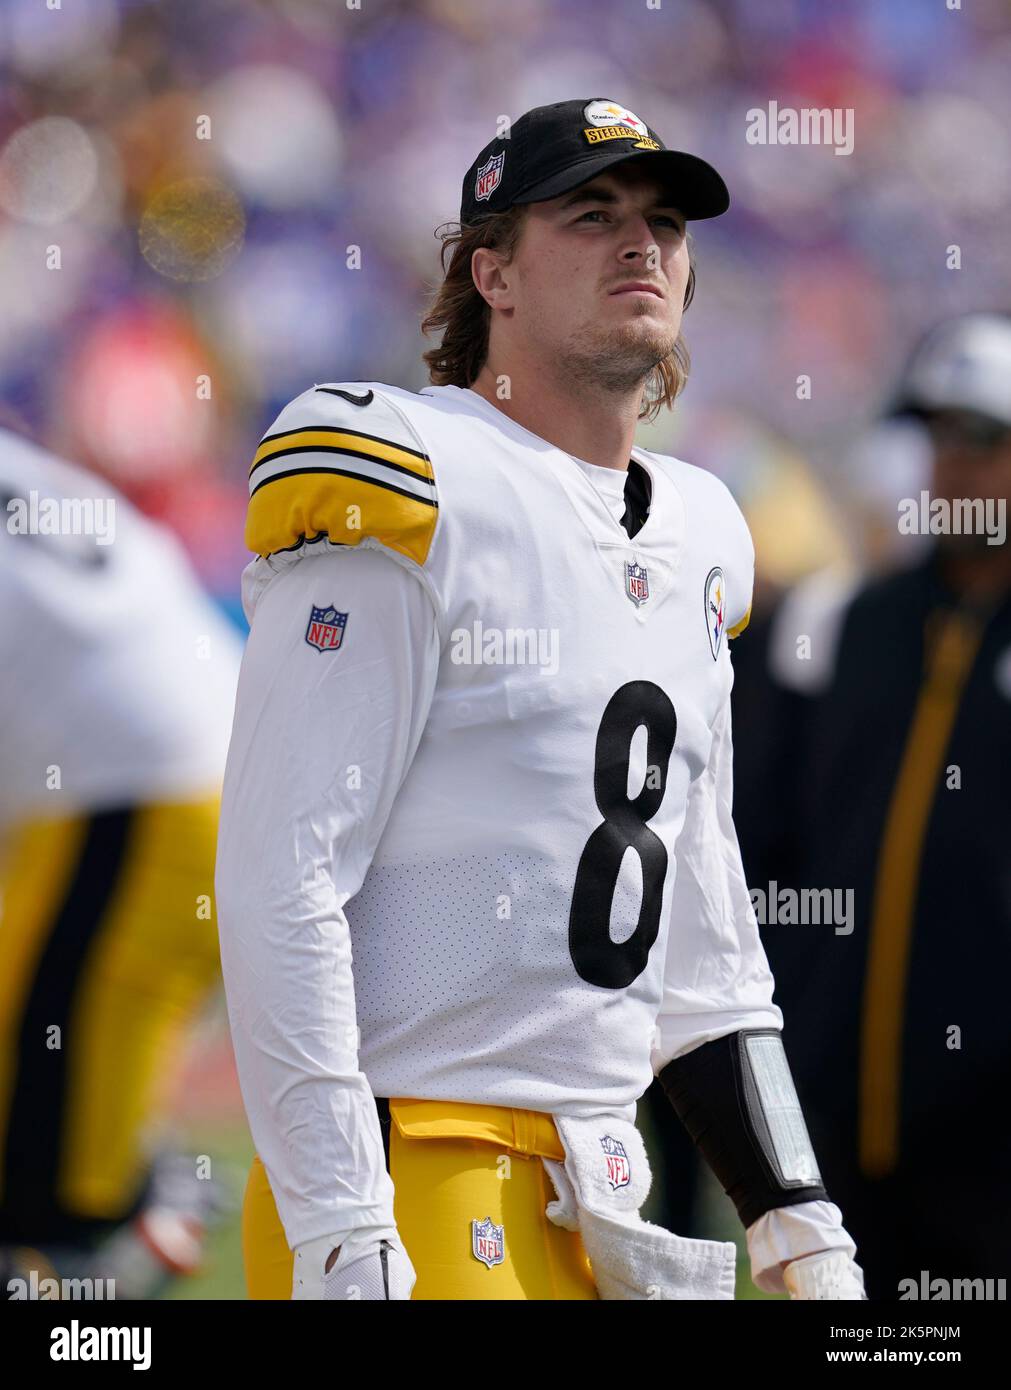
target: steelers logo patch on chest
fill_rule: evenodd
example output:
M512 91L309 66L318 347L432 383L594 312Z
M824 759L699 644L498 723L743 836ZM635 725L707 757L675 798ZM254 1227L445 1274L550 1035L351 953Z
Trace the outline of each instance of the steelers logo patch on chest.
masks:
M722 569L716 566L709 572L705 587L705 617L710 646L714 660L717 660L725 624L726 602L725 581Z

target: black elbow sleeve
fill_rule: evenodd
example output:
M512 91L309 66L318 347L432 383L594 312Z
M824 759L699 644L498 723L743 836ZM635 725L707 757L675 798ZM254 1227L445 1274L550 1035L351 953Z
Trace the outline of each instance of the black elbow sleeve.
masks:
M742 1030L702 1045L667 1064L658 1077L680 1120L732 1201L745 1228L772 1209L826 1197L778 1029Z

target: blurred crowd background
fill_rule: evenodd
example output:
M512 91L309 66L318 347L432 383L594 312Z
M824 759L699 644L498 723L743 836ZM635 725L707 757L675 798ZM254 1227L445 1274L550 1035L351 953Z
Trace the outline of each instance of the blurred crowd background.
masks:
M379 378L414 390L425 384L418 320L438 270L436 227L458 215L461 176L502 115L582 94L625 101L667 140L714 161L732 189L732 213L695 229L699 289L684 324L694 364L684 401L643 432L642 442L712 468L731 484L755 526L761 572L779 580L880 541L874 522L883 507L891 534L895 494L910 495L920 466L914 440L860 445L905 353L924 327L951 312L1011 303L1011 83L1011 10L1005 0L979 0L956 11L939 2L667 0L656 10L637 0L367 0L356 10L334 0L66 0L55 10L36 0L7 0L0 21L0 396L46 445L101 470L180 534L210 590L236 611L246 467L260 435L283 403L315 381ZM849 156L823 146L748 145L746 112L768 105L853 109L856 145ZM799 374L811 375L811 399L797 400ZM960 269L949 268L949 246L960 247Z
M206 590L239 626L247 470L258 441L284 403L315 382L374 379L417 390L426 383L419 321L440 275L438 228L458 216L462 174L505 116L570 97L608 97L628 106L674 147L700 154L720 169L732 193L729 215L694 225L697 291L683 326L693 359L689 385L676 410L641 428L640 443L707 467L726 480L747 514L757 545L756 605L822 566L872 569L915 560L919 538L898 537L895 505L929 483L929 448L915 425L881 422L908 351L933 323L963 311L1011 307L1011 3L1007 0L839 0L509 0L361 0L147 0L5 0L0 12L0 421L103 476L180 538ZM179 1090L201 1135L231 1108L235 1133L216 1148L243 1166L250 1156L218 995L217 1013L195 1038ZM853 153L818 145L748 144L748 111L781 107L852 110ZM224 1276L181 1296L242 1296L235 1221Z

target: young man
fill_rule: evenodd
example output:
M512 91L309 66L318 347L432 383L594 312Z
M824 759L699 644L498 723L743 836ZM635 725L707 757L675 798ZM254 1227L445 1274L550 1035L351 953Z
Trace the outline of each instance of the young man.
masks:
M634 1106L655 1072L739 1209L760 1283L801 1296L862 1297L854 1246L822 1188L780 1042L781 1017L746 890L731 818L730 637L747 623L754 556L745 522L724 486L702 470L633 446L637 419L675 397L688 368L679 323L693 284L684 219L718 216L729 204L721 177L699 158L672 151L626 107L598 98L533 109L482 151L466 176L453 260L427 326L446 330L428 359L434 384L417 395L376 382L318 386L287 406L261 444L251 471L244 600L251 623L226 778L217 881L223 963L240 1078L257 1152L244 1210L247 1271L253 1297L482 1298L733 1297L733 1245L681 1239L637 1219L650 1182Z

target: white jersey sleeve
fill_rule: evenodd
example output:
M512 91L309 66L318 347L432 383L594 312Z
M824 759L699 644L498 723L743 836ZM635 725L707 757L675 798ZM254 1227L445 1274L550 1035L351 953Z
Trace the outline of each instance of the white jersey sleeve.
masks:
M344 908L362 882L426 721L440 654L436 613L428 590L409 566L380 548L335 546L319 541L302 551L253 562L269 575L258 591L241 673L222 804L216 884L223 971L240 1082L253 1139L267 1172L289 1246L331 1235L337 1244L353 1231L393 1226L392 1193L372 1091L361 1069L349 931Z
M708 765L689 791L685 824L677 841L677 871L674 885L661 1007L658 1014L651 1058L655 1075L673 1059L707 1042L744 1028L782 1028L782 1013L772 1001L773 982L748 890L732 813L732 741L729 693L715 721Z

